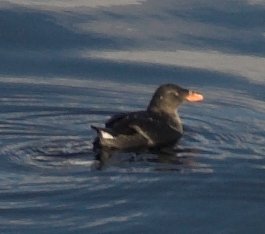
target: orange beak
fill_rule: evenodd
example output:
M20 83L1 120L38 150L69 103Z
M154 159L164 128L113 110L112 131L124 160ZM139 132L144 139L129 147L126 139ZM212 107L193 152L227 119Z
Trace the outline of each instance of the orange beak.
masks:
M186 95L186 100L190 102L194 102L201 101L204 99L203 95L197 92L189 90L189 92L187 96Z

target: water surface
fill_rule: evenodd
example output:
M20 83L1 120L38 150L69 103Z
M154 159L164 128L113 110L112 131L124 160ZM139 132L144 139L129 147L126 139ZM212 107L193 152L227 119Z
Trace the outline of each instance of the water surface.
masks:
M174 1L138 0L116 1L49 1L11 0L0 3L0 106L0 233L254 233L264 233L265 175L265 119L265 81L265 37L264 24L265 6L262 1ZM184 124L185 133L177 147L183 151L169 157L152 154L117 153L100 168L92 149L92 142L95 134L90 128L91 124L100 126L112 115L120 112L140 110L146 107L155 88L162 83L176 83L185 87L198 90L204 94L205 102L198 104L184 104L179 111Z

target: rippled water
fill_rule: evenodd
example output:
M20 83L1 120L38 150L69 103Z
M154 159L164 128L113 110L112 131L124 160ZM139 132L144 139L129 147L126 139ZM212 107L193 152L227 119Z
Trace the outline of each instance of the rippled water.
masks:
M241 1L140 1L135 0L117 1L50 1L11 0L0 3L0 155L0 233L264 233L265 177L265 104L265 59L264 2L255 0ZM91 124L102 125L109 116L121 112L145 109L155 88L161 83L176 83L188 88L197 89L205 95L205 102L198 104L184 104L179 111L184 123L185 133L178 146L180 152L168 157L148 154L117 153L101 166L92 151L92 142L95 134L90 128Z

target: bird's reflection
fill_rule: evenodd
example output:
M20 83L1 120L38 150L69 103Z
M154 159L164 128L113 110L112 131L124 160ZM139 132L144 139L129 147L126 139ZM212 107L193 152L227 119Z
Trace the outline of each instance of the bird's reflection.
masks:
M164 170L166 171L171 170L175 170L177 171L183 168L191 168L196 167L196 163L193 156L199 152L197 149L189 148L178 148L171 146L173 147L168 147L164 148L133 151L125 151L103 148L96 150L95 159L98 163L97 169L101 170L110 166L124 162L129 162L134 163L143 161L157 165L157 166L162 165L168 165L162 168L160 167L155 170Z

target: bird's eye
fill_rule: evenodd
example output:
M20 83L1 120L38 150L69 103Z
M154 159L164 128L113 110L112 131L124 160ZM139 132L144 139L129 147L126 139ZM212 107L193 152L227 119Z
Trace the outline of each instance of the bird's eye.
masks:
M175 91L174 94L177 98L179 95L179 93Z
M169 94L172 96L178 97L179 95L180 94L176 91L169 91Z

